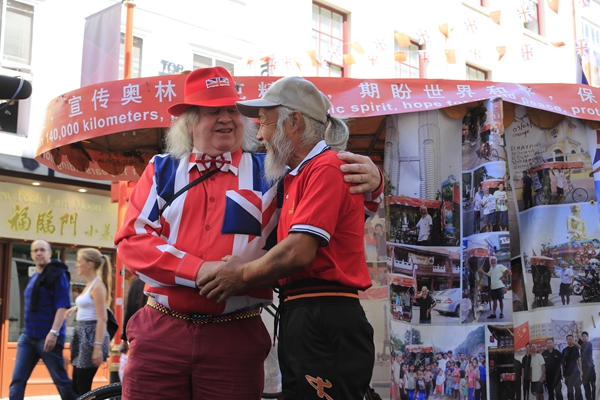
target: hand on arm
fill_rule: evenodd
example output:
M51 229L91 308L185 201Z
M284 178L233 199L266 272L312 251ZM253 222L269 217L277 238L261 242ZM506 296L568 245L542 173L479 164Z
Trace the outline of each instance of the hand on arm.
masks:
M236 256L228 256L224 258L225 263L214 271L206 275L196 282L200 290L200 294L210 299L217 299L217 302L223 302L232 296L251 287L265 286L278 279L289 276L310 264L314 258L319 245L318 238L312 235L303 233L292 233L273 248L264 256L256 260L247 262Z
M379 169L369 157L355 154L343 151L338 153L338 157L348 163L340 166L343 173L345 182L357 184L350 188L350 193L373 193L382 187L383 183L382 175Z
M73 306L66 311L65 315L65 319L66 319L75 313L76 313L77 309L77 306Z

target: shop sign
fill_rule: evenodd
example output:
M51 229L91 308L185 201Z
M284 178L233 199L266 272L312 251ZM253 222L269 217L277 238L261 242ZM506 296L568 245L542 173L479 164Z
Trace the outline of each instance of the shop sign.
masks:
M117 205L111 203L109 196L101 196L7 183L3 183L0 189L0 217L1 223L0 236L18 239L29 240L43 239L50 242L92 246L112 247L117 223Z

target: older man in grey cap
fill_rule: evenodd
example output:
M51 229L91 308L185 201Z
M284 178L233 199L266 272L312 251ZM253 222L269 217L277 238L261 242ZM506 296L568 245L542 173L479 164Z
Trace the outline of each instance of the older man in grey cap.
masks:
M284 398L305 399L363 399L371 378L374 361L373 329L367 320L358 298L358 291L372 286L365 260L363 241L364 225L363 198L350 193L339 169L340 162L330 147L344 148L349 134L346 124L340 119L329 115L327 111L331 105L325 96L311 82L299 77L287 77L276 81L261 99L236 103L240 112L249 117L258 118L260 125L257 138L265 142L268 151L265 163L265 175L272 182L283 178L284 190L282 210L278 230L278 244L263 257L247 262L235 256L224 258L228 262L200 281L201 294L221 301L250 287L265 286L279 279L280 289L279 355Z

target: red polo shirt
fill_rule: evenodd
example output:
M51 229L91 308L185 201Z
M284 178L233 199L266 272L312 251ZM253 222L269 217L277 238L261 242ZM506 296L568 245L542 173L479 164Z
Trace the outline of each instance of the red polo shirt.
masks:
M284 177L284 199L278 229L278 241L284 240L291 233L305 233L317 236L321 243L314 259L308 266L290 277L280 280L280 285L307 278L316 278L339 283L343 285L361 290L365 290L371 286L371 279L365 262L364 243L364 195L350 194L349 190L350 184L344 182L340 167L344 162L322 142L316 145L299 166Z

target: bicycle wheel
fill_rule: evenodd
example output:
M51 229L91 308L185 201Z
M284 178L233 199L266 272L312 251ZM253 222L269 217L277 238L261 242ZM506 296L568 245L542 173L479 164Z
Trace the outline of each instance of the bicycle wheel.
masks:
M97 388L79 397L77 400L121 400L122 388L120 381L119 383L115 383Z
M587 201L588 197L588 194L586 190L582 188L577 188L573 190L572 195L573 201L580 203L583 202Z
M491 158L496 160L497 162L499 159L499 154L497 150L498 149L493 148L492 151L491 156L492 156Z
M545 190L541 190L536 194L535 198L536 200L536 204L541 205L545 205L549 203L550 197L543 191Z

